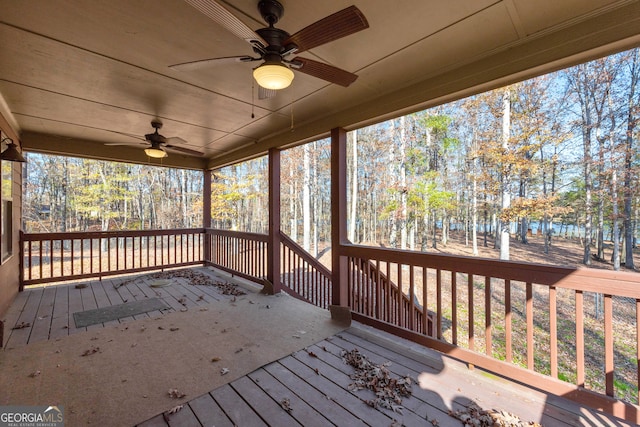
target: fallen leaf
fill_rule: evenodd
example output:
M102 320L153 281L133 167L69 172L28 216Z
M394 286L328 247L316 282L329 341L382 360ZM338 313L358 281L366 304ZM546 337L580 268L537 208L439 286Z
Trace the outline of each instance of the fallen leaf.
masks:
M172 332L180 330L179 329L179 327L174 327L170 328L171 333Z
M180 399L186 396L187 395L183 393L174 388L170 389L169 389L168 393L170 397L176 399Z
M25 322L24 321L19 324L15 325L12 329L13 330L17 330L27 328L31 326L31 323Z
M227 368L222 368L220 372L221 375L225 375L231 371Z
M87 350L80 355L83 357L88 356L96 353L99 352L100 348L98 347L92 347L92 348Z
M75 289L83 289L88 287L89 286L85 283L83 283L75 285Z
M289 413L291 413L293 409L291 408L289 399L287 398L283 398L280 402L281 407L286 411Z
M243 350L243 348L239 348L239 349L235 351L236 354L242 352Z
M222 359L219 357L213 357L211 360L212 364L213 363L220 361Z
M311 357L316 358L318 357L314 352L310 351L308 351L308 355Z
M41 371L39 370L37 370L28 375L29 377L34 378L40 375L41 373Z
M167 414L174 414L178 412L183 409L184 405L183 403L182 405L178 405L174 407L167 411Z

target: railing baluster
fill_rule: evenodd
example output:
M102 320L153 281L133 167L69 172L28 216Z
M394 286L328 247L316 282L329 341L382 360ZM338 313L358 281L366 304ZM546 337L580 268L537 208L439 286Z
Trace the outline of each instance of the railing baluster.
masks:
M551 377L558 378L558 354L557 331L557 296L556 287L552 286L549 289L549 315L550 351L550 357Z
M604 333L605 355L605 394L614 397L614 347L613 324L613 314L612 295L604 294Z
M60 239L60 251L61 269L61 275L64 276L64 240L62 239Z
M451 305L452 315L451 319L452 339L452 344L457 345L458 324L457 307L457 275L455 271L451 271Z
M375 291L376 295L375 300L375 315L376 319L381 319L383 311L382 293L380 271L380 261L376 259L375 276Z
M475 344L474 321L474 291L473 274L468 274L468 324L469 322L468 331L468 344L471 351L475 350Z
M422 306L423 304L423 315L422 319L423 323L423 330L425 334L430 336L431 332L428 327L429 317L428 312L429 314L428 307L428 287L427 276L428 274L427 267L422 266L422 271L423 296Z
M70 266L71 264L71 270L70 275L73 275L75 272L74 268L75 262L74 264L75 258L74 247L75 239L70 239L70 255L71 261Z
M491 276L485 276L485 354L492 356L492 322L491 299Z
M505 340L506 362L511 363L513 359L512 336L512 311L511 288L511 282L509 279L505 279L504 283L505 289Z
M533 311L533 300L532 283L527 281L526 286L526 318L527 352L527 368L534 371L534 334Z
M408 328L413 331L416 330L416 317L414 300L415 296L415 287L414 280L415 282L414 271L414 266L409 264L409 310L408 317L409 323Z
M436 331L438 339L442 339L442 326L443 322L442 301L442 270L438 268L436 271L436 301L437 323L437 329Z
M404 321L404 310L403 289L402 272L403 266L400 262L396 264L397 268L397 324L401 327L405 327L406 325Z

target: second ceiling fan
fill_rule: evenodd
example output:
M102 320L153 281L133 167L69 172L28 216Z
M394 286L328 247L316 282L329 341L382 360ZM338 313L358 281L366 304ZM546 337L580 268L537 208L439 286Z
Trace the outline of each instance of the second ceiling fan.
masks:
M368 28L368 23L365 17L357 7L351 6L326 17L291 35L275 25L284 13L284 7L276 0L261 0L258 4L258 10L269 27L253 31L227 9L215 0L183 0L238 37L248 42L257 56L238 56L208 59L172 65L172 69L187 70L198 69L222 63L263 61L263 63L254 69L253 75L260 87L268 91L262 93L283 89L290 85L294 77L292 69L342 86L347 87L357 79L357 75L325 63L297 56L289 60L292 54L302 52Z

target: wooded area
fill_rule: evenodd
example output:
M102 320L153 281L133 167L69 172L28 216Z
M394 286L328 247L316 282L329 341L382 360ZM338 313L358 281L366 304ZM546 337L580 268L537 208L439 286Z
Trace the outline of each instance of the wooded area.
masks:
M605 259L605 244L612 246L612 266L632 268L640 203L638 187L638 118L640 114L640 52L636 49L348 133L349 237L352 242L426 251L447 245L453 232L478 254L478 245L497 246L501 259L509 259L509 242L517 239L525 244L532 235L545 240L545 253L556 237L579 239L584 251L580 264ZM200 226L202 215L202 176L200 172L29 154L24 214L26 231L65 231L166 228ZM282 151L282 229L315 255L328 245L330 230L330 141L323 140ZM261 158L215 171L212 182L212 222L215 227L267 233L267 158Z

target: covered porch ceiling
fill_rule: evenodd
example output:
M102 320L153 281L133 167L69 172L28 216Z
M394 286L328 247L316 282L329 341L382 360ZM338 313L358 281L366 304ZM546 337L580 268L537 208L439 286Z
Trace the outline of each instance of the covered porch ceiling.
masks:
M205 153L199 157L171 151L162 164L193 168L215 168L265 153L269 148L291 145L327 135L331 127L353 128L553 70L640 44L640 2L629 0L409 0L393 2L379 0L281 1L286 11L276 26L291 33L352 4L364 13L370 28L306 51L303 56L356 73L360 77L347 88L298 72L291 86L269 99L260 100L251 73L256 63L232 63L190 71L173 70L169 65L202 59L252 54L251 46L182 0L24 0L0 0L0 112L20 134L22 146L29 151L148 163L140 138L152 131L150 121L160 119L164 124L161 135L181 138L180 146ZM257 0L217 0L254 31L265 26L257 7ZM129 143L133 145L108 146L104 143Z

